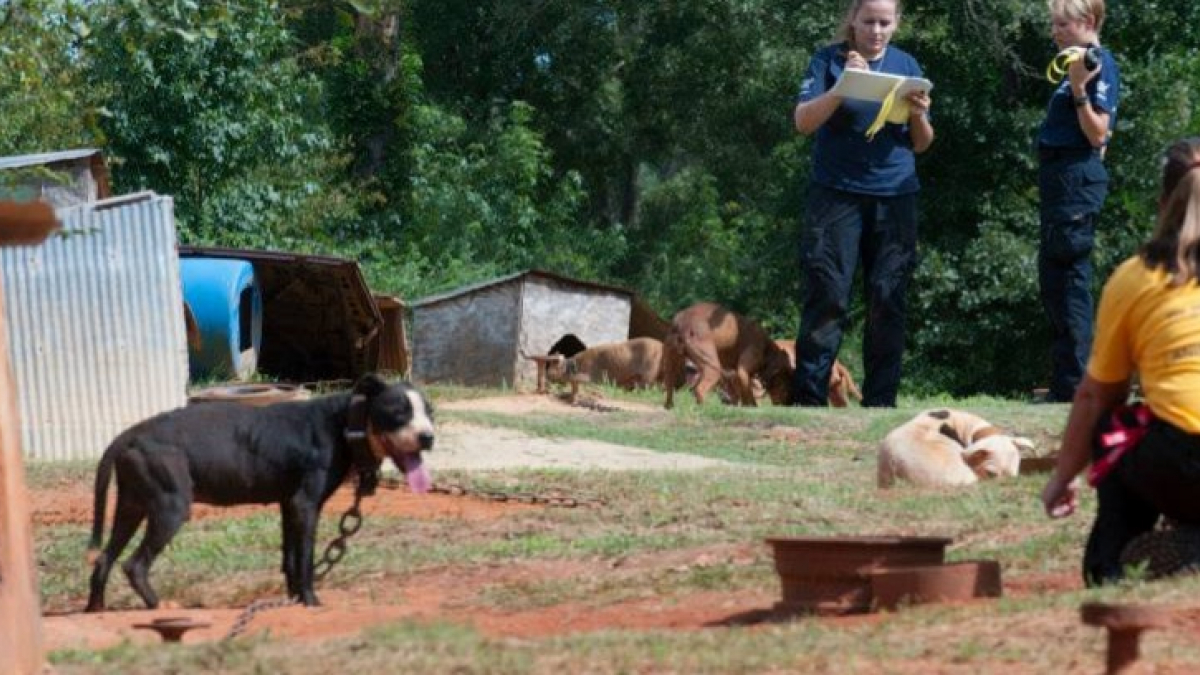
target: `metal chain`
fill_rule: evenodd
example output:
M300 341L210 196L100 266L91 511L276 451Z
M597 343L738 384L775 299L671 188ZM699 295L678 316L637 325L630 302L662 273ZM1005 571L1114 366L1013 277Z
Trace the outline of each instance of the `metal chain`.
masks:
M245 608L237 618L228 633L223 637L222 641L227 642L243 634L253 619L258 613L268 610L291 606L297 603L296 599L288 598L275 598L273 599L260 599L253 602Z
M577 398L570 403L574 406L583 408L602 413L621 412L621 408L603 403L598 399L590 397L584 397L582 398Z
M498 502L506 502L567 508L590 507L598 507L607 504L604 499L596 497L575 497L558 494L541 494L474 489L455 482L439 482L432 485L429 492L457 496L472 496Z
M362 517L360 507L362 492L356 491L354 503L342 516L339 522L339 535L329 542L324 551L321 560L314 564L313 571L314 578L319 581L323 579L335 565L342 560L346 552L346 540L360 530L362 523Z
M362 525L361 502L363 497L371 491L372 487L364 488L360 475L360 485L356 490L353 504L339 519L339 535L329 543L323 553L321 560L313 565L313 579L322 580L336 564L344 558L346 551L346 540L359 531ZM235 621L229 632L224 636L223 641L228 641L242 634L256 615L263 611L290 606L298 603L294 598L258 599L246 607Z
M493 501L543 505L563 508L598 507L606 504L605 499L593 497L572 497L559 494L537 494L474 489L455 482L442 482L431 485L430 492L458 496L473 496ZM321 581L336 564L342 560L346 552L346 540L358 532L362 525L361 502L364 493L356 490L354 503L342 516L339 522L339 535L328 544L319 562L314 565L314 578ZM264 611L296 605L298 600L291 598L259 599L248 605L237 618L222 641L229 641L243 634L257 614Z

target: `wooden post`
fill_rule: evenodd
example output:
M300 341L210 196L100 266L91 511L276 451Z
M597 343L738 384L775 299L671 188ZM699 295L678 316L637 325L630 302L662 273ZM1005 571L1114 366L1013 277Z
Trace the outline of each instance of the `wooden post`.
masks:
M3 287L0 283L0 673L32 675L40 671L44 659L40 608L32 541L32 527L19 437L16 398L8 352L8 335L5 320ZM31 245L41 242L57 225L52 209L43 203L26 204L0 203L0 245Z

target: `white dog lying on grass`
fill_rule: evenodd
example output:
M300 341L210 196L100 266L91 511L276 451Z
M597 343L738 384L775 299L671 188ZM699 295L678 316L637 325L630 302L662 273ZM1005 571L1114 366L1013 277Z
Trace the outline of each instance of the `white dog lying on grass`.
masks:
M1033 443L1025 438L1008 436L981 417L963 411L940 409L925 411L890 432L879 447L877 480L879 487L891 487L898 479L922 486L946 486L975 484L981 478L1018 475L1022 448L1033 449Z

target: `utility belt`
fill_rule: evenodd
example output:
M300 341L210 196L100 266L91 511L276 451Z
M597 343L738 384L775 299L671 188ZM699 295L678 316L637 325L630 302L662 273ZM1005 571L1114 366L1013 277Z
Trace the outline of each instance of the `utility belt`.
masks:
M1037 151L1038 158L1041 163L1049 163L1064 160L1072 160L1074 161L1087 160L1092 158L1103 159L1099 150L1091 147L1083 148L1038 146Z

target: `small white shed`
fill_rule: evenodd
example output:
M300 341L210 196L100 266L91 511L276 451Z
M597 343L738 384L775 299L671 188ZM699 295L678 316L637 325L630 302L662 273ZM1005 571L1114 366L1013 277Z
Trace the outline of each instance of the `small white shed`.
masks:
M412 379L422 383L453 383L475 386L511 386L521 390L536 386L537 365L523 355L545 355L557 339L570 332L589 345L623 341L632 337L649 336L662 338L666 324L628 289L570 278L542 270L529 270L415 301L412 305Z

